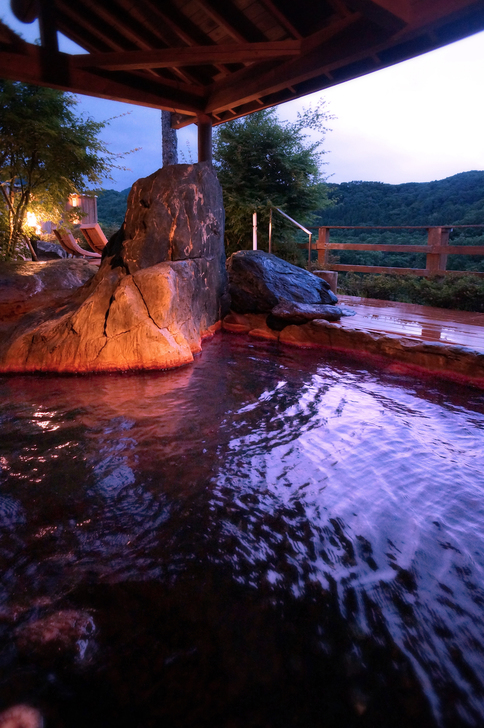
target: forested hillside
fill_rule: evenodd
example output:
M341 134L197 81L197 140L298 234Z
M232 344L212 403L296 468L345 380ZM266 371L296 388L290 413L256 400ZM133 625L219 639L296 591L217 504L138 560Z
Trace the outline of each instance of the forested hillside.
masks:
M317 215L317 224L332 225L385 225L445 225L484 224L484 171L471 171L452 176L443 180L426 183L412 183L393 185L376 182L351 182L330 186L330 198L334 204ZM332 252L334 262L353 264L425 268L425 254L412 254L369 252L340 252ZM402 244L425 244L426 231L370 231L332 231L331 238L334 242L348 242ZM451 270L484 270L484 256L449 256L447 268ZM455 230L450 237L451 244L484 245L484 228L464 231Z
M119 229L124 219L126 208L128 195L131 188L128 188L120 192L113 190L103 190L98 197L98 219L105 232L108 236Z
M458 174L442 180L425 183L410 183L394 185L377 182L352 182L335 185L330 185L330 197L335 205L324 210L320 217L322 223L332 225L439 225L484 223L484 171L471 171Z
M353 182L329 185L329 196L333 204L316 215L315 224L332 225L396 225L443 225L484 224L484 171L469 171L442 180L425 183L411 183L396 185L373 182ZM336 252L332 253L334 262L353 264L425 268L425 255L416 253L411 254L370 252ZM332 231L331 240L341 242L349 242L399 244L425 244L426 232L402 230L396 231L363 231ZM120 192L113 190L104 190L98 197L98 217L105 231L110 234L119 228L123 221L130 188ZM448 270L475 270L484 271L484 256L448 256ZM484 244L484 229L456 230L451 234L450 242L455 245L464 244L471 245Z

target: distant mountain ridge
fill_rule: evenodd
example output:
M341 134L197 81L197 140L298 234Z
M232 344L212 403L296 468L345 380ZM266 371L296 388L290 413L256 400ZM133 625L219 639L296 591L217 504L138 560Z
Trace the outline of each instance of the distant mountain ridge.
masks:
M331 225L433 225L484 224L484 171L468 171L437 181L418 183L391 184L359 181L337 184L329 184L329 196L334 205L317 213L318 224Z
M484 171L468 171L437 181L418 183L390 184L378 182L355 181L329 185L329 197L334 205L316 213L316 224L331 225L437 225L484 224ZM98 218L103 225L111 227L120 227L124 219L130 187L122 191L103 190L98 197Z

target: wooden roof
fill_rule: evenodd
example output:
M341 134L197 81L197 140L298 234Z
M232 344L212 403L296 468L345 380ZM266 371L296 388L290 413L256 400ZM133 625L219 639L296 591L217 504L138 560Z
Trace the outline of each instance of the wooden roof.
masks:
M3 77L176 112L176 126L182 126L202 118L216 124L317 91L424 53L484 29L484 0L270 0L74 0L11 0L12 11L25 23L39 17L42 47L23 42L9 29L0 23L0 73ZM81 46L88 54L70 55L58 52L56 29Z

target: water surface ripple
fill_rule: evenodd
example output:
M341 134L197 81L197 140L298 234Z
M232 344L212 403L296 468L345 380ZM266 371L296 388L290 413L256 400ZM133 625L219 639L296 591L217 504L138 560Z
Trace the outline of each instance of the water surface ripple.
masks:
M337 357L282 349L222 335L207 344L194 366L172 372L84 377L0 377L0 709L22 701L40 708L47 727L172 726L246 728L388 726L481 726L484 722L484 396L476 390L387 374ZM64 622L74 614L89 616L70 631ZM53 623L60 624L60 636L44 635Z

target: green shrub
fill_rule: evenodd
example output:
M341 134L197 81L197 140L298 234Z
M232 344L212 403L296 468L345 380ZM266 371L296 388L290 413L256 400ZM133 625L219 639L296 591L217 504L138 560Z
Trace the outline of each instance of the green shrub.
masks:
M429 278L422 278L414 276L375 274L341 273L338 277L338 293L360 297L420 304L443 308L480 312L484 312L484 279L473 275L457 276L436 276Z

